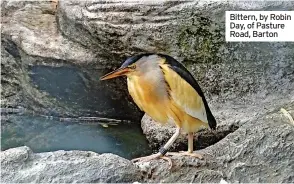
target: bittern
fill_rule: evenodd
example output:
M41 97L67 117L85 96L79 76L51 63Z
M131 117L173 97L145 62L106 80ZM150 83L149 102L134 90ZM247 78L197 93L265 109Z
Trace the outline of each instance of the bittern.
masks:
M170 122L175 124L177 128L174 134L163 147L160 148L158 153L148 156L132 160L134 161L148 161L159 157L166 159L170 162L170 159L164 155L177 155L175 154L193 156L202 159L202 155L193 152L193 133L201 129L209 126L212 130L216 128L216 121L210 109L203 93L200 87L189 71L180 63L172 57L164 54L141 54L129 58L123 63L121 67L116 70L101 77L101 80L109 79L121 76L126 76L127 80L128 90L134 101L140 109L150 116L154 120L162 124L165 124ZM170 147L180 134L181 130L188 133L188 151L175 153L167 152Z

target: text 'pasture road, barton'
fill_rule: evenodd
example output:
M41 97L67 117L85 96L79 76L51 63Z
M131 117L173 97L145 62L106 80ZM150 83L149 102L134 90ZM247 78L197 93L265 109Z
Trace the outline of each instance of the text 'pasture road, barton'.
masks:
M226 41L230 42L233 41L259 42L270 42L274 41L289 42L294 42L294 11L226 11Z

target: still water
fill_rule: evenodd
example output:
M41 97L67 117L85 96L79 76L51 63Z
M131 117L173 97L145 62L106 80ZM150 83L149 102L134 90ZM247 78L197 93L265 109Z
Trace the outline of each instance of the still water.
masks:
M49 119L39 116L32 116L21 114L9 114L9 117L1 121L1 150L25 145L28 146L35 152L43 152L61 150L80 150L93 151L99 153L113 153L126 158L134 158L152 153L150 149L140 127L139 119L142 115L136 111L126 98L126 93L116 86L121 86L124 84L114 81L100 82L99 77L106 73L103 71L72 66L62 66L58 67L33 65L28 68L29 82L23 85L26 90L24 105L36 114L47 115L57 117L103 117L125 120L129 120L134 123L120 122L115 125L106 124L109 126L102 125L98 122L76 121L61 121L56 117L55 120ZM33 111L38 110L39 114Z
M25 145L31 148L35 152L43 152L61 150L80 150L93 151L99 153L113 153L129 159L149 154L152 153L138 123L128 123L126 122L109 125L95 123L79 122L70 123L72 122L63 122L56 120L52 120L41 117L18 115L13 115L2 121L1 132L1 150Z

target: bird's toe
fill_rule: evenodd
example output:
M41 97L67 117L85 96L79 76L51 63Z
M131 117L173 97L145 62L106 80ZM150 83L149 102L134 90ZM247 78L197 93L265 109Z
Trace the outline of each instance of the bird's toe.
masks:
M163 157L159 157L161 158L167 161L168 161L169 169L169 170L173 167L173 163L171 158L165 156L161 156Z
M200 155L202 154L191 152L193 153L186 151L182 151L178 152L167 152L167 154L165 155L170 156L189 156L197 158L202 160L203 159L204 159L203 155Z
M192 153L186 152L186 154L185 155L197 158L201 160L205 159L204 158L203 155L196 153Z
M136 158L131 160L133 162L147 162L161 157L161 156L158 152L157 154L153 154L148 156Z
M131 160L133 163L140 162L148 162L152 160L158 159L162 159L168 162L169 168L170 169L171 169L173 165L172 160L172 159L166 156L162 156L160 153L156 153L158 154L155 154L143 157L136 158Z

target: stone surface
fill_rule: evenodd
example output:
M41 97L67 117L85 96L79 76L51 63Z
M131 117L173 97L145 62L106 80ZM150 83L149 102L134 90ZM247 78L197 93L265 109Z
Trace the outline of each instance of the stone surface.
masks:
M144 175L144 182L168 182L191 183L189 182L218 183L222 179L228 182L234 183L238 182L245 183L258 183L262 182L271 183L292 183L294 180L293 168L294 170L294 125L280 112L274 112L261 117L244 124L221 140L215 144L197 152L204 154L205 160L192 159L188 157L182 157L172 156L174 164L172 170L168 171L168 165L166 161L152 161L148 164L144 163L138 163ZM294 117L294 103L284 106Z
M27 147L17 147L19 148L14 148L1 152L1 181L7 183L19 183L21 182L28 183L32 182L37 183L49 183L53 182L62 183L91 183L108 182L112 183L121 182L134 182L141 179L141 174L138 168L129 161L113 154L98 154L93 152L81 151L61 151L41 153L34 153Z
M164 126L152 120L149 116L145 114L142 119L141 126L144 134L149 142L149 144L153 149L157 150L167 142L172 136L175 133L176 129L175 125L171 124L164 125ZM216 131L212 131L207 129L203 129L198 132L194 134L194 149L197 150L202 149L214 144L223 138L230 133L235 131L240 126L236 122L232 123L223 124L219 126ZM187 151L187 139L186 134L182 132L174 144L171 145L170 151Z
M204 2L194 1L150 1L140 2L135 0L131 1L119 1L113 0L105 2L93 1L83 1L77 2L73 0L60 2L57 17L61 32L65 35L89 48L99 48L101 61L109 59L109 55L116 60L100 63L108 65L112 62L119 64L128 56L142 52L164 52L179 59L187 66L210 96L217 96L218 103L228 100L240 99L247 100L247 96L262 90L264 92L259 96L262 98L283 83L284 89L280 89L281 93L287 91L286 87L291 89L289 81L293 81L293 43L225 43L224 15L226 10L260 10L264 9L281 10L290 10L294 2L263 2L257 3L209 1Z
M50 1L24 1L20 2L11 0L9 1L1 1L2 15L1 34L2 50L1 55L3 62L1 63L3 79L1 80L6 89L1 92L3 96L3 108L16 108L20 106L24 107L27 111L39 114L52 116L100 116L125 119L138 120L141 118L142 114L138 109L131 101L125 90L126 86L122 79L101 83L99 77L109 71L109 67L103 69L97 56L98 49L89 49L63 35L59 30L56 21L56 10ZM43 83L47 82L47 86L43 87L38 83L32 80L35 72L34 68L41 67L49 69L44 69L43 73L47 72L56 73L62 69L75 76L70 79L63 75L59 83L64 82L61 86L57 86L55 76L40 79ZM56 96L56 93L61 94L66 94L70 100L61 101L62 96ZM83 100L85 93L89 99ZM124 107L119 109L119 106L112 104L119 104ZM94 107L89 109L89 104ZM70 89L63 87L68 85ZM76 71L71 68L78 68ZM73 89L76 85L78 89ZM79 94L82 90L84 94ZM7 70L11 70L10 74ZM54 90L54 94L50 93ZM72 94L76 96L69 96Z
M15 58L7 52L4 48L3 43L1 45L1 98L2 96L1 102L1 106L8 107L17 107L17 106L20 102L20 89L21 83L20 85L21 68L19 60L19 59L16 52L15 54L16 54Z
M51 3L45 1L41 2L31 1L22 2L15 7L13 12L11 9L13 2L17 5L16 1L4 1L2 7L4 10L4 16L2 20L2 37L6 38L15 43L22 52L22 59L24 63L47 62L52 63L52 60L59 60L59 64L57 61L56 65L63 64L62 62L73 62L77 63L94 62L98 61L94 53L78 44L62 36L57 27L54 9Z
M284 1L276 2L227 2L215 1L207 2L201 1L149 1L145 2L131 1L113 1L109 3L92 1L82 2L69 1L61 2L58 11L58 22L61 32L66 35L89 48L103 47L101 51L118 59L114 60L119 62L124 58L139 52L162 52L172 55L185 65L199 82L207 98L212 111L216 118L219 126L216 135L206 130L204 135L210 135L215 138L204 137L203 144L200 140L196 148L202 148L219 140L237 127L282 107L286 104L294 101L294 56L293 43L244 43L225 43L225 10L290 10L294 3ZM169 126L165 127L155 124L146 114L142 120L142 128L152 147L156 149L170 138L174 131ZM173 147L183 149L186 145L181 143L187 141L182 135ZM105 55L99 55L102 59ZM103 49L107 44L107 49Z
M30 106L48 109L59 107L55 101L45 100L47 96L31 85L26 68L30 65L42 65L57 66L74 65L81 68L86 66L92 69L103 68L103 73L117 67L128 56L143 52L161 52L173 56L185 65L199 82L207 97L210 106L219 123L216 133L205 130L198 133L195 139L197 148L205 155L205 161L183 157L173 157L174 165L173 170L169 171L167 163L161 160L148 163L138 163L144 176L133 180L128 178L141 176L136 169L127 170L135 166L115 156L109 156L114 168L124 164L123 170L132 174L121 178L124 172L116 175L116 169L104 173L98 158L103 157L106 164L108 156L98 155L91 153L89 159L74 154L85 154L80 152L61 152L33 154L25 147L15 153L2 152L6 158L2 160L5 170L3 177L8 181L30 181L27 174L33 173L35 181L53 182L53 178L61 178L55 182L72 182L72 175L60 165L67 162L72 173L79 173L76 181L87 182L120 182L124 181L167 182L219 182L221 178L229 182L294 182L293 164L293 125L278 111L282 107L289 111L293 117L294 89L294 43L225 43L224 11L229 10L291 10L294 5L291 1L263 2L217 1L120 1L116 0L102 1L60 1L56 11L48 2L33 2L1 1L2 15L1 29L3 46L1 56L6 61L0 66L4 68L3 86L4 102L13 107L21 102ZM158 148L174 133L172 127L159 127L146 116L142 119L142 128L153 148ZM112 83L104 84L111 89L119 85L116 95L126 96L125 84L120 79ZM174 150L186 150L185 139L183 135L174 146ZM56 168L43 167L45 162L51 164L52 158ZM36 177L34 169L39 170L41 165L44 172ZM84 161L76 171L72 166L80 163L79 160ZM59 111L70 112L66 108ZM59 157L49 158L53 154ZM13 71L9 77L8 70ZM99 173L102 177L96 175L92 173ZM37 102L41 106L34 106ZM35 167L32 163L39 163ZM92 169L87 170L84 165ZM66 154L72 155L69 159Z
M61 151L42 153L34 153L27 147L14 148L1 152L1 165L2 169L1 176L3 182L136 182L170 182L189 183L187 182L219 183L223 179L228 182L255 183L263 182L270 183L292 183L294 179L293 169L294 165L294 126L281 112L276 111L242 125L236 130L215 144L208 147L197 152L204 155L205 160L199 160L195 158L175 156L171 157L174 165L170 171L167 161L161 160L155 160L143 163L141 162L134 164L127 160L112 154L104 154L100 155L93 152L79 151ZM284 108L294 117L294 104L289 104Z
M235 121L235 114L241 115L239 119L256 116L252 114L248 115L248 111L262 114L272 105L272 101L277 101L280 105L289 100L293 100L294 61L293 43L226 43L224 35L224 11L229 10L290 10L294 2L251 2L191 1L121 1L111 0L106 2L102 1L60 1L56 10L50 2L43 1L39 2L33 1L20 2L11 0L1 2L2 12L2 35L1 40L12 50L18 50L24 72L23 80L19 82L26 88L24 95L24 103L35 102L26 106L35 106L34 111L43 107L43 111L56 108L60 112L67 114L72 114L73 110L68 107L64 107L59 104L32 87L27 76L27 65L48 65L53 66L76 65L87 73L92 73L86 68L95 69L103 69L96 78L117 67L128 56L143 52L162 52L173 56L183 63L192 73L199 82L207 96L214 112L219 119ZM126 91L125 81L121 80L108 81L105 86L115 92L111 99L119 99L127 104L126 113L137 117L142 116L133 104L126 102L131 100ZM236 114L231 112L231 108L236 109ZM101 112L104 114L110 111Z
M126 1L111 0L107 1L82 1L78 2L72 1L61 1L58 8L57 19L60 30L63 34L90 49L99 49L100 64L104 66L114 65L118 66L128 56L143 52L160 52L168 54L178 59L187 67L198 81L206 95L213 112L220 122L248 121L281 106L289 101L293 101L294 91L294 65L293 60L294 56L293 43L235 43L225 42L225 10L291 10L294 4L286 1L272 2L266 1L262 2L218 1L139 1L136 0Z

